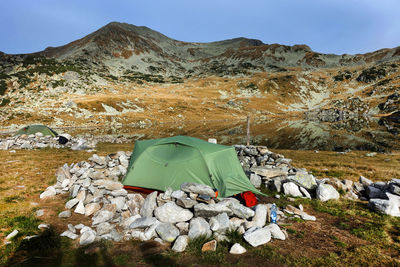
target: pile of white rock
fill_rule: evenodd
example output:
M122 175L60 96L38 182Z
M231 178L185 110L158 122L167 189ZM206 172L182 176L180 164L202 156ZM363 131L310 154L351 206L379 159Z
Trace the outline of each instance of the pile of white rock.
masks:
M384 182L382 181L373 183L372 181L362 176L361 175L359 183L357 183L357 187L363 200L368 200L368 207L375 211L385 214L393 216L400 217L400 179L393 178L392 180Z
M269 151L267 147L263 146L253 146L235 145L236 152L244 170L252 183L256 188L260 188L263 183L267 188L291 197L316 198L322 201L326 201L332 199L339 199L340 195L337 190L343 190L345 198L357 199L358 197L353 190L353 182L349 180L345 180L341 181L337 179L317 179L311 174L304 169L294 168L291 164L291 159L287 159L282 155Z
M189 240L202 236L207 236L214 239L211 244L205 244L205 248L215 249L216 243L227 239L226 231L238 231L249 244L255 247L270 242L272 238L284 240L286 236L285 231L280 229L279 224L267 224L271 204L259 204L252 208L242 205L239 200L233 198L213 199L215 192L209 187L205 185L186 183L182 184L181 189L174 191L170 188L162 193L153 192L145 198L140 194L127 192L118 180L126 174L130 156L130 152L120 152L106 156L99 156L95 154L86 161L60 167L57 172L57 184L49 187L40 195L42 199L65 193L72 198L65 205L65 210L59 213L59 217L66 218L71 216L72 212L81 214L91 218L91 225L76 224L68 224L67 230L60 235L79 240L80 245L86 245L101 239L107 239L116 241L133 239L146 240L154 239L162 243L171 243L173 251L180 252L185 250ZM315 217L307 215L303 210L288 206L285 211L290 214L310 220L315 220ZM243 253L243 249L238 243L232 247L232 253ZM278 222L286 217L284 213L278 209Z
M318 179L303 169L294 168L291 164L291 160L283 157L285 156L269 151L266 147L260 146L250 146L236 145L235 147L240 161L245 171L253 185L258 188L264 183L265 187L277 192L282 193L290 197L315 198L322 201L326 201L330 199L339 199L340 195L338 191L342 192L342 198L353 200L369 200L368 206L375 211L393 216L400 216L400 179L393 178L391 181L383 182L374 182L362 176L357 183L347 179L341 180L334 178L328 178Z
M0 150L30 149L53 148L69 148L73 150L89 150L95 148L96 144L95 140L89 141L85 139L73 137L68 134L61 134L69 141L65 144L59 144L59 137L45 136L39 132L35 134L13 136L1 139L0 140Z

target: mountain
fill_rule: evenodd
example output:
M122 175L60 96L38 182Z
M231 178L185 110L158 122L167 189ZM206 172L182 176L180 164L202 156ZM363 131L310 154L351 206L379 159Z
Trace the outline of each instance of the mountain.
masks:
M121 70L130 70L143 73L179 76L209 74L217 74L232 75L249 71L271 71L291 67L314 68L329 68L334 67L363 65L376 62L389 61L400 58L400 47L389 49L382 49L371 53L352 55L343 55L323 54L312 51L308 46L304 45L287 46L278 44L267 44L255 39L240 38L208 43L197 43L177 41L146 27L140 27L124 23L112 22L83 38L59 47L50 47L37 54L62 60L73 60L84 59L98 66L110 68L116 73L122 74Z
M240 38L208 43L184 42L172 39L151 29L123 23L113 22L82 38L60 47L50 47L37 53L13 55L0 53L0 119L4 126L34 122L46 123L55 126L70 126L137 123L141 124L155 122L218 119L237 119L251 114L259 119L269 116L304 116L309 120L332 122L352 120L362 114L396 114L400 109L400 47L379 50L371 53L351 55L324 54L312 51L307 45L293 45L267 44L255 39ZM351 121L343 126L357 129ZM381 122L390 128L393 120Z

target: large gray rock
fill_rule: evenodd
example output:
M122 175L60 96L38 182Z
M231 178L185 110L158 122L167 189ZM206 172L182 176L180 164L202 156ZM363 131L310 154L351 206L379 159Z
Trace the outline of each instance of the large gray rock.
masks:
M79 200L75 198L74 198L70 200L65 204L65 208L70 209L74 207L75 205L79 203Z
M246 252L247 250L242 246L238 243L235 243L231 248L229 252L231 254L242 254Z
M129 160L128 156L124 155L126 154L121 154L119 158L119 160L122 166L126 168L127 168L129 164Z
M180 231L181 233L185 233L187 234L189 230L189 223L187 222L180 222L176 224L176 226Z
M370 185L366 187L366 194L369 199L380 198L386 198L384 191L371 185Z
M57 182L61 183L66 179L71 179L70 169L68 165L69 164L65 164L61 167L59 167L56 173L57 178Z
M250 178L250 182L255 186L253 187L260 188L262 181L261 177L259 175L252 173L251 172Z
M168 202L162 206L155 209L154 212L156 218L162 222L166 222L173 223L188 221L193 217L193 213L186 209L184 209L178 206L173 202Z
M227 206L232 210L233 214L240 218L247 219L248 219L254 216L255 212L251 209L239 203L235 202L232 202Z
M285 176L278 176L280 177L276 177L269 181L269 186L271 190L276 191L279 193L282 191L282 184L286 182L287 181L287 177Z
M193 207L195 207L193 206L199 203L197 201L190 198L180 198L176 200L176 204L184 208L189 209Z
M83 202L84 200L85 202L86 194L86 190L83 190L79 191L79 192L76 197L78 200Z
M207 185L194 183L190 183L186 182L181 185L181 190L185 192L190 193L198 194L207 195L211 197L215 197L215 195L216 195L214 191L211 187Z
M125 205L125 197L119 196L121 197L117 197L110 200L111 204L115 204L116 206L117 211L120 212L121 212Z
M389 186L389 184L387 182L380 181L376 182L370 185L373 186L383 191L384 191L388 190Z
M94 242L96 237L96 232L92 230L87 230L89 231L86 231L81 235L80 240L79 242L81 246L89 245L90 244Z
M172 248L173 251L176 252L181 252L185 251L185 250L187 246L189 241L189 237L186 235L182 235L177 238Z
M353 188L356 192L360 193L364 191L365 191L365 189L362 183L358 182L354 182L354 184Z
M84 214L85 214L85 207L83 203L83 201L79 201L79 202L74 211L75 213Z
M230 218L230 222L231 228L236 229L236 230L244 224L246 223L246 220L235 217L231 217L233 218ZM251 228L250 226L249 228Z
M269 230L265 228L260 228L255 227L251 228L244 233L243 237L248 243L254 247L265 244L271 240L271 234Z
M109 190L110 191L116 191L122 189L123 189L123 185L120 182L108 181L105 184L105 189Z
M311 196L307 189L303 188L304 187L299 187L300 191L304 196L305 197L309 199L311 199Z
M264 226L266 222L267 218L268 208L265 204L259 204L256 206L255 213L255 214L252 220L252 226L258 227L260 228Z
M172 243L175 239L179 236L180 232L173 224L169 223L160 223L156 228L155 230L162 240Z
M103 222L105 223L101 223L96 226L96 229L97 235L102 235L110 233L115 227L115 226L107 222Z
M151 217L153 216L153 212L156 207L156 205L157 191L155 191L153 192L147 196L140 211L140 215L143 217Z
M389 192L391 192L392 193L400 196L400 185L394 184L396 183L391 183L389 186L389 190L388 188Z
M88 172L87 175L90 178L94 180L98 180L106 178L105 177L104 173L101 171L90 171L92 172Z
M264 228L270 231L271 235L272 238L281 240L285 240L286 238L286 236L285 235L277 224L271 224L264 227Z
M339 199L340 195L339 194L333 186L329 184L321 184L317 187L316 194L317 199L321 200L322 201L326 201L332 199Z
M369 208L377 212L397 217L400 217L400 198L399 196L388 193L386 193L386 195L388 199L370 199L368 205Z
M399 186L400 186L400 179L394 178L393 178L390 182Z
M228 215L225 213L221 213L214 217L210 218L209 224L212 231L215 232L223 233L230 229L230 223Z
M205 236L210 237L212 234L210 227L208 223L204 218L200 217L196 217L191 220L189 226L189 231L188 235L190 239L194 239L201 236Z
M312 190L316 188L317 187L317 183L315 177L311 174L309 174L305 172L296 172L296 174L294 175L288 176L288 179L293 182L300 186L305 188L309 190Z
M105 166L106 164L106 158L103 156L98 156L97 154L93 154L92 157L89 158L90 161L92 161L101 166Z
M144 229L156 223L157 221L157 219L153 217L141 217L132 222L129 227L132 229Z
M162 196L162 199L167 200L171 200L171 195L173 191L174 190L170 187L168 187L165 191Z
M117 189L119 190L115 190L111 192L111 195L115 197L125 196L129 193L124 189Z
M81 187L81 185L79 184L74 184L70 189L70 195L72 198L76 198L76 197L78 194Z
M128 229L133 222L137 219L141 217L139 216L141 215L138 214L134 215L122 220L123 221L119 224L125 229Z
M44 192L40 194L40 199L42 199L54 196L57 194L56 190L53 186L49 186Z
M250 170L256 174L267 178L267 179L276 177L280 176L284 176L287 175L287 172L281 169L277 168L273 168L266 166L258 166L256 167L252 167Z
M149 240L157 235L156 231L155 231L157 227L160 223L159 221L155 221L157 222L155 223L148 228L143 234L141 234L140 238L142 241L146 241Z
M58 214L59 219L60 218L68 218L72 216L70 215L72 215L70 210L66 210L61 212Z
M175 190L177 191L174 191L171 193L171 197L176 199L185 198L187 197L187 194L181 190Z
M343 188L344 191L350 191L352 189L353 185L353 181L347 179L343 179L345 180L342 180Z
M106 210L100 210L92 219L92 224L93 226L101 223L109 221L113 218L114 214L113 212Z
M285 195L296 197L302 197L303 195L300 191L298 185L292 182L288 182L283 184L283 190Z
M100 210L101 206L99 203L90 203L85 206L85 216L90 216L94 214L98 211Z
M365 188L373 183L372 181L368 179L363 176L360 176L359 181L363 186Z
M129 194L127 204L128 208L132 215L135 215L140 213L140 210L144 203L145 199L139 194Z
M69 230L67 230L60 234L61 237L67 237L74 240L78 238L79 237L78 235L74 233Z
M216 203L218 204L210 204L200 203L194 206L194 212L196 217L207 217L205 218L213 217L221 213L227 213L229 217L233 214L232 210L226 206L222 204Z

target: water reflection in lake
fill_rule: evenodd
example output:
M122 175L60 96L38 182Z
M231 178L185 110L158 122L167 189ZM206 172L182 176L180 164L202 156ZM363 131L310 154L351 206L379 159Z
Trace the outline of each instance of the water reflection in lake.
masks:
M390 150L400 150L399 137L393 129L400 129L399 125L390 125L391 129L381 121L377 118L362 117L353 119L346 121L342 121L331 123L323 123L303 120L296 118L273 118L266 120L251 121L251 143L255 145L265 145L270 148L283 149L293 149L326 150L343 151L347 149L356 150L391 151ZM95 135L119 135L131 137L133 140L140 139L146 139L166 137L177 135L186 135L201 138L206 140L209 138L217 138L219 144L246 144L246 120L238 120L236 121L185 122L181 124L171 123L159 124L141 127L127 127L76 129L66 129L70 134L85 133L89 133Z

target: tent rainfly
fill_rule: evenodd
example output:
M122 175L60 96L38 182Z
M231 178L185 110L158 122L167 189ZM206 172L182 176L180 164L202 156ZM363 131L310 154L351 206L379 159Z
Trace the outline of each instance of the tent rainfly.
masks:
M22 128L15 133L15 135L21 135L25 134L29 135L31 134L35 134L39 132L43 133L44 137L45 136L49 135L53 137L59 136L58 135L55 131L48 127L44 125L31 125L27 126L24 126L26 127Z
M164 191L170 186L174 191L180 189L180 185L185 182L190 182L208 185L218 192L218 197L225 197L248 191L258 194L262 194L251 183L244 172L233 147L210 143L200 139L184 136L175 136L175 137L138 141L135 142L134 150L131 156L126 176L122 182L125 188L141 188Z

